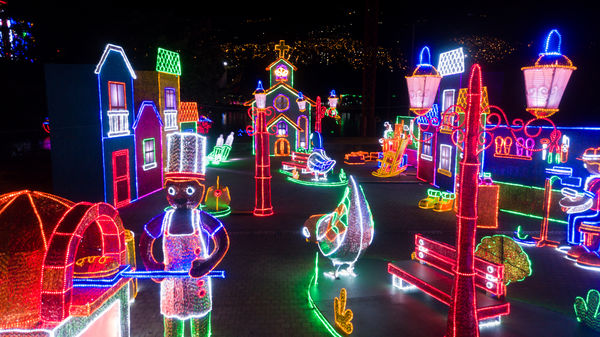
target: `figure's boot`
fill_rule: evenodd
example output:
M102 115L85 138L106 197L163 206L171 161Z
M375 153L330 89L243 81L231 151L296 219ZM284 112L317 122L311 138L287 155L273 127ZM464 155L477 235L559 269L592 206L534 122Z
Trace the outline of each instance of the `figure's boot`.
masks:
M204 317L200 318L194 318L190 320L191 324L191 337L210 337L212 333L211 332L211 313L209 312Z
M439 201L441 192L437 190L432 189L428 189L427 194L428 194L427 198L421 199L418 204L418 207L424 209L429 209L433 208L435 204Z
M573 259L579 259L580 256L587 253L591 252L595 252L599 250L600 244L600 238L596 236L593 240L591 245L586 247L582 244L575 246L574 246L567 252L567 256Z
M455 195L454 193L442 192L441 195L441 200L437 203L434 205L433 210L437 212L444 212L452 210L453 204L455 199Z
M577 264L580 265L588 266L593 267L600 267L600 257L598 253L594 251L590 252L586 252L581 254L577 259Z
M164 320L164 337L179 337L183 336L184 330L184 321L173 318L169 318L165 317Z

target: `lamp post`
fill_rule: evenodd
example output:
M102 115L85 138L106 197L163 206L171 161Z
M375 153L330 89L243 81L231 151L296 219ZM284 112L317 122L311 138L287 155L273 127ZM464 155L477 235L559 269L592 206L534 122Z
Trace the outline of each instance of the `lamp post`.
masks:
M336 94L335 90L332 90L328 98L329 108L324 108L326 107L322 105L320 96L317 96L316 103L316 112L315 131L322 133L321 119L326 116L333 117L337 120L341 119L337 113L337 105L339 98Z
M481 70L479 64L474 64L471 69L471 74L469 82L467 109L465 115L465 125L466 131L464 139L463 160L459 163L460 171L460 183L458 193L457 233L456 246L457 251L456 266L452 296L452 301L448 315L446 337L470 337L479 336L478 322L475 295L475 279L474 258L477 218L477 202L479 169L480 165L478 157L478 143L482 95L482 81Z
M269 136L266 125L266 93L260 80L257 88L254 92L256 108L252 107L250 111L254 124L255 129L253 131L254 135L255 157L255 206L253 212L254 216L268 216L273 215L273 210L271 202L271 181L269 147Z
M445 120L445 116L456 114L455 110L463 110L465 117L461 125L453 125L453 141L458 148L462 142L463 158L459 164L457 227L456 247L457 251L452 299L448 315L446 337L479 337L479 332L476 301L474 255L476 234L478 183L480 165L478 156L486 147L480 142L481 134L489 134L499 127L503 117L512 135L516 139L515 132L523 131L528 137L535 138L541 133L531 134L526 129L535 120L546 120L555 128L554 123L547 118L557 112L559 104L572 71L576 69L568 58L560 53L560 35L556 30L552 30L546 39L545 52L541 53L534 66L522 68L526 86L527 110L534 115L533 119L526 122L516 119L510 127L503 109L490 105L483 132L480 123L482 111L482 78L480 65L476 64L472 65L468 88L466 108L453 104L443 112L441 120ZM420 116L425 115L433 105L441 78L434 67L423 60L424 52L429 56L429 50L426 46L420 53L420 63L411 76L406 77L409 94L410 110ZM515 141L517 145L529 151L540 151L522 143ZM549 49L553 36L556 40L554 51ZM495 117L498 123L488 127L488 123ZM454 137L454 133L462 133L462 137ZM496 109L500 113L492 113L490 109Z

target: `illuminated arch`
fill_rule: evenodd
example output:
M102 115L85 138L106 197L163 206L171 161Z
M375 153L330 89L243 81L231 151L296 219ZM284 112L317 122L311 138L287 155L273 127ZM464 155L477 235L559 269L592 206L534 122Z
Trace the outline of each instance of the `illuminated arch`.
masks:
M97 223L100 229L102 241L102 254L116 259L122 265L127 263L124 227L116 209L111 205L104 203L95 203L83 202L76 204L63 215L54 231L50 237L42 268L41 306L40 311L41 319L46 322L60 322L69 316L73 289L73 272L77 249L84 233L91 224Z
M290 144L288 140L284 138L278 138L274 144L274 156L290 156Z

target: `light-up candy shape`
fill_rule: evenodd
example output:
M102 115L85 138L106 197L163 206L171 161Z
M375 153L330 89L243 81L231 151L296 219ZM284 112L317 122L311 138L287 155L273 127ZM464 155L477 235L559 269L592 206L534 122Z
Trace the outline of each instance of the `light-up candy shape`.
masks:
M354 264L372 242L374 233L374 224L369 205L362 189L357 183L353 176L350 176L349 183L345 190L343 197L336 209L332 212L323 216L317 221L315 232L319 248L322 254L330 259L335 269L333 276L337 277L340 273L349 275L353 275ZM346 268L341 270L345 264Z
M573 71L576 70L571 60L560 52L561 37L557 30L553 29L548 35L546 39L544 52L540 54L534 66L522 68L524 76L526 90L527 106L526 110L538 118L546 118L552 115L560 109L558 108L567 84ZM554 46L550 46L553 41Z
M315 177L315 180L318 180L319 174L325 176L335 165L336 161L327 156L323 148L323 144L322 137L320 133L315 131L311 135L311 141L313 145L313 152L309 156L307 160L307 166L310 171L314 173Z
M430 64L430 52L428 47L424 47L420 53L420 62L413 72L412 76L406 76L407 84L409 95L410 110L419 116L425 115L431 108L434 102L435 98L442 76L441 77L434 66ZM425 63L423 57L425 52L427 52L426 56L427 58Z

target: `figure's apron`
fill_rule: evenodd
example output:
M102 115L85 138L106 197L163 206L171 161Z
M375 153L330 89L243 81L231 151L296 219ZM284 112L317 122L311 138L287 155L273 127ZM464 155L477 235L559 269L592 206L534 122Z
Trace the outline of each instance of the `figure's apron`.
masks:
M161 312L163 316L180 319L197 318L204 316L212 310L210 277L190 278L166 278L161 283ZM200 210L193 209L191 218L194 232L190 234L170 234L169 229L174 210L167 211L163 219L163 247L165 271L190 271L192 260L206 258L209 252L200 223Z

